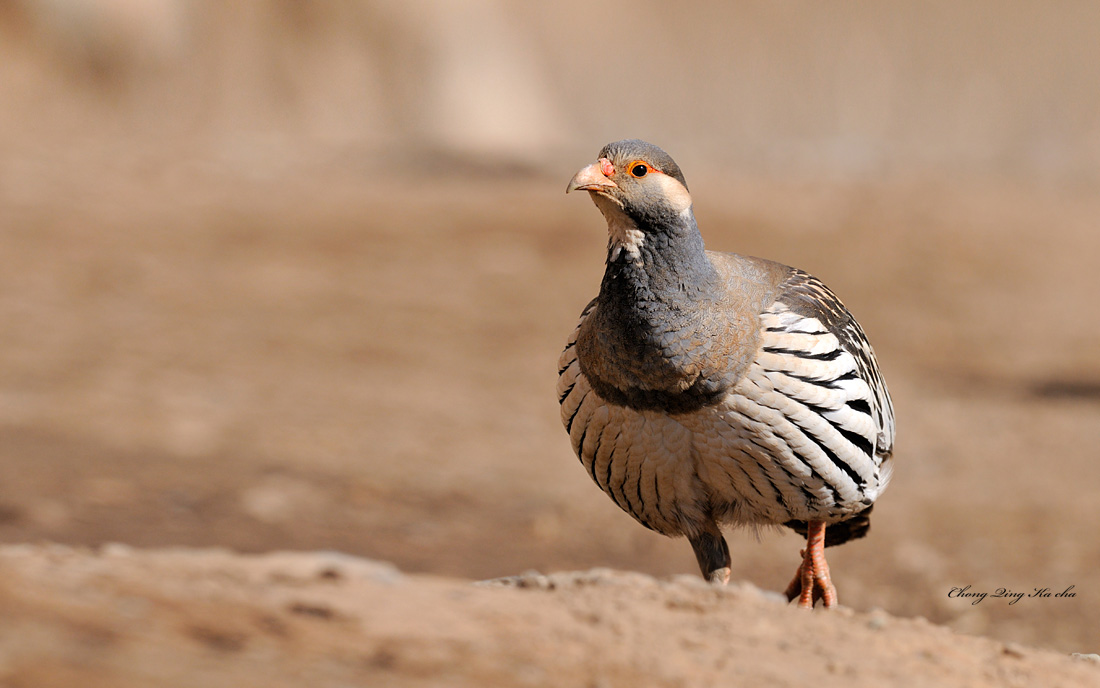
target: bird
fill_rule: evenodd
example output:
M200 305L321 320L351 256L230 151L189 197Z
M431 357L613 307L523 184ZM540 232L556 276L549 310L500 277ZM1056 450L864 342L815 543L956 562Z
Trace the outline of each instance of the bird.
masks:
M687 536L704 578L715 584L728 584L732 560L722 526L786 526L807 537L799 565L784 594L800 608L835 607L838 599L823 549L866 535L873 505L890 481L895 430L892 402L875 354L861 326L828 286L806 272L766 259L707 250L695 218L693 200L680 167L664 150L643 140L630 139L609 143L569 181L566 192L586 191L607 222L608 240L604 272L598 294L583 309L559 359L558 395L562 422L577 456L592 480L622 509L647 528L670 537Z

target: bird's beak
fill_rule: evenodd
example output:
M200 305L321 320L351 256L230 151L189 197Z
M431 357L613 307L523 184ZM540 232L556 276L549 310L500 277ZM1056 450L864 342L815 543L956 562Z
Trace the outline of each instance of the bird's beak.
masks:
M601 160L583 168L571 179L565 193L575 190L598 192L605 191L612 188L616 188L617 184L609 179L603 170L608 168L612 169L610 162L605 159Z

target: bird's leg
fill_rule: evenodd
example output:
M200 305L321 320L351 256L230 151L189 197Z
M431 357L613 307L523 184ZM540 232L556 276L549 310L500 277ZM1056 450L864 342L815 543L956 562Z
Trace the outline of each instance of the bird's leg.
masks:
M837 602L836 590L831 581L828 565L824 557L825 523L821 521L809 521L807 529L807 548L801 551L802 561L786 592L787 600L798 598L798 607L811 609L817 600L821 599L825 608L836 606Z
M704 578L710 582L724 585L728 583L731 573L731 560L728 546L717 525L712 522L707 525L705 530L689 538Z

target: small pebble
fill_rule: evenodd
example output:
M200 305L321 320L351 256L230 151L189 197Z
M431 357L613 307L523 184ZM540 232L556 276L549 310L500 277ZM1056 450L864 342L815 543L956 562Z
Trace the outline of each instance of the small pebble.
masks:
M541 589L545 590L552 589L556 587L555 583L547 576L535 570L528 570L517 576L511 576L481 581L474 583L477 585L489 587L511 587Z
M544 590L551 589L555 587L550 578L536 571L529 571L522 574L518 578L518 586L522 588L531 588Z
M1076 653L1076 652L1071 655L1074 659L1100 664L1100 654L1091 653L1087 654L1083 653Z
M885 627L888 621L888 616L882 609L876 609L871 611L867 623L868 627L873 630L879 630Z
M100 551L101 556L110 557L128 557L133 556L134 550L132 546L122 543L114 542L110 542L101 546Z

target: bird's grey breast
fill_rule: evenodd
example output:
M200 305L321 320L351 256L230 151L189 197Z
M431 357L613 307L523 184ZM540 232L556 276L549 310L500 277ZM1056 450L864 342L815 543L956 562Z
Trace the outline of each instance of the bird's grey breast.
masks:
M757 346L760 313L774 295L774 286L779 280L778 266L739 256L708 253L718 277L714 288L652 297L617 298L604 292L580 327L576 344L579 366L596 392L609 402L631 408L686 413L717 403L732 389L753 360Z

